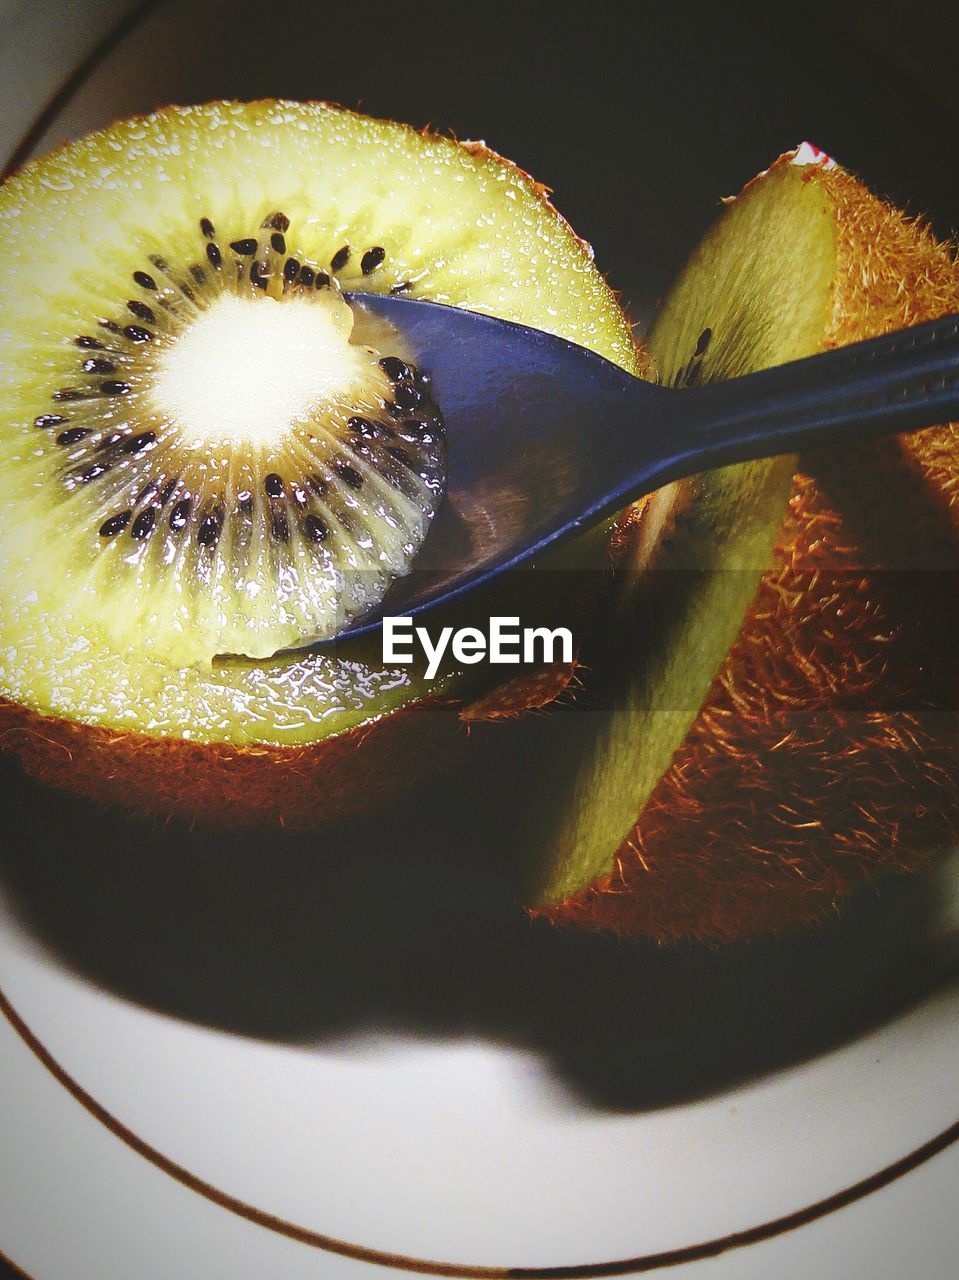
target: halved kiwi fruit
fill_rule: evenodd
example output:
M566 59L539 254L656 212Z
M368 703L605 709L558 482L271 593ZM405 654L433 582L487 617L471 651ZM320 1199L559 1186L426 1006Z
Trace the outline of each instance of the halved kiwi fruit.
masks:
M620 532L623 574L602 676L592 694L594 709L576 714L544 742L542 782L531 797L522 891L532 909L558 922L657 938L726 940L773 932L819 918L852 890L885 870L916 869L953 837L959 815L959 758L955 749L959 683L949 650L957 600L959 525L954 498L959 465L956 428L945 426L877 445L818 452L793 465L790 459L727 469L672 486L623 521ZM733 376L959 309L959 277L954 250L868 192L856 179L805 147L780 159L729 204L681 273L651 332L649 346L664 381L679 384Z
M368 807L456 756L460 703L471 687L465 672L451 669L429 684L415 668L384 668L375 640L307 654L281 651L336 632L376 601L416 555L443 487L443 422L426 380L389 343L362 333L341 291L388 291L481 310L560 334L636 371L637 357L628 324L585 247L528 176L487 150L320 104L228 102L168 110L116 124L21 170L0 190L0 244L8 270L0 303L0 520L0 737L34 772L59 785L142 810L242 822L255 818L308 823ZM405 767L396 767L399 740L410 732Z

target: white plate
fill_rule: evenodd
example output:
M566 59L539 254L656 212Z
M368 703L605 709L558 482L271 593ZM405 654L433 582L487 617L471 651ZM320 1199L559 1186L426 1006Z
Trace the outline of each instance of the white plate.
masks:
M432 846L423 846L416 809L353 833L362 858L336 861L295 841L220 843L204 836L149 835L22 784L5 765L0 780L8 821L0 904L0 1070L0 1248L34 1277L352 1276L379 1262L422 1269L586 1268L586 1274L666 1265L707 1276L838 1274L838 1260L892 1276L923 1258L923 1276L947 1276L958 1236L946 1190L954 1186L959 1095L959 984L953 981L959 932L956 860L944 861L934 878L890 885L818 935L741 953L661 953L533 930L504 907L502 888L467 838L453 854L443 845L469 795L447 795ZM91 6L87 28L51 22L54 6L9 6L17 37L3 50L4 94L37 108L54 86L54 68L73 66L123 4ZM45 140L82 130L131 107L156 68L157 29L141 28L48 128Z
M905 881L859 903L842 925L798 941L735 954L658 953L528 929L472 878L469 850L446 866L412 853L412 837L398 818L386 850L365 830L366 874L326 866L319 850L277 841L270 849L182 836L175 847L65 802L57 806L7 772L5 798L17 787L0 928L0 975L8 1024L2 1046L16 1073L7 1084L0 1242L28 1270L62 1241L95 1270L126 1235L134 1186L153 1197L159 1177L184 1192L156 1250L172 1264L186 1233L200 1253L236 1247L253 1225L275 1240L277 1269L295 1240L313 1259L288 1274L330 1274L330 1253L468 1269L603 1265L664 1254L691 1255L726 1237L762 1238L884 1182L947 1145L959 1116L957 984L943 980L954 965L959 924L954 861L927 881ZM97 1215L62 1223L47 1205L94 1194ZM39 1155L45 1174L24 1217L24 1160L36 1169ZM413 885L391 882L388 861L412 867Z

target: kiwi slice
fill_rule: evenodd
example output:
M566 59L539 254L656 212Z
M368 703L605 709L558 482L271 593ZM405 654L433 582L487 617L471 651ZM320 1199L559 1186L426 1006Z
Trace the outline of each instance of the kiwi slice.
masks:
M620 595L618 641L601 708L575 717L549 743L542 785L533 795L523 890L529 906L558 921L660 938L731 939L811 921L879 870L922 865L930 850L946 841L957 813L956 761L943 720L954 713L955 680L936 658L939 647L903 567L955 566L958 550L948 496L957 469L948 427L904 438L900 444L817 454L794 481L792 460L729 469L670 487L622 526L626 573ZM959 307L959 277L951 251L805 148L778 161L729 205L682 271L649 337L650 350L667 382L686 382L741 374Z
M162 811L257 814L265 803L279 818L299 810L306 761L294 783L285 751L306 752L336 805L354 790L345 765L393 713L468 691L468 673L451 669L429 684L416 668L384 668L372 641L305 655L277 651L336 631L375 602L416 555L444 483L441 407L387 336L364 334L342 292L396 292L480 310L555 332L635 370L639 367L629 327L585 247L528 176L487 150L319 104L260 102L172 108L111 126L19 171L0 189L0 239L9 271L0 303L0 512L0 683L6 744L51 781L106 798L118 794ZM353 732L340 778L324 774L317 746ZM381 793L365 779L359 807ZM313 817L324 810L322 793L306 806Z

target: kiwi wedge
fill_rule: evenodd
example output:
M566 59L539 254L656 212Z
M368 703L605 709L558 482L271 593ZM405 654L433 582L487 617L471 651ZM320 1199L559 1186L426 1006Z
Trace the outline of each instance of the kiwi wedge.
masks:
M959 808L955 721L959 691L940 623L954 608L959 523L952 498L959 469L955 429L943 427L875 445L720 471L669 487L620 526L622 575L606 671L586 708L545 741L542 781L531 797L521 892L532 910L558 922L665 940L728 940L778 931L819 918L852 890L885 870L917 869L954 834ZM664 380L679 383L729 377L959 309L959 274L953 249L869 193L857 180L806 146L779 159L727 206L683 270L653 326L648 346Z
M459 717L449 704L470 694L468 673L451 668L429 684L415 667L385 668L372 640L307 654L282 651L336 632L380 598L393 577L408 570L442 493L443 417L424 379L383 336L362 333L343 292L397 292L479 310L561 334L635 371L639 363L628 324L585 247L527 174L487 150L325 105L267 101L172 108L116 124L22 169L0 188L0 241L9 272L0 302L0 582L0 735L33 771L62 786L146 810L192 816L310 821L368 806L411 779L389 766L397 725L382 752L371 745L392 716L419 735L417 762L446 760ZM444 730L437 737L415 714L425 709Z

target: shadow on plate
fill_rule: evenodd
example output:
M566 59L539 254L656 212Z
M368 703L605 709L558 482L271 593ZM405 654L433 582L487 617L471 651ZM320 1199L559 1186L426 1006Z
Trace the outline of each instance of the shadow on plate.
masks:
M702 1096L822 1052L902 1010L955 969L956 933L942 934L942 895L935 878L895 880L853 902L841 919L792 938L717 950L694 946L668 949L555 930L531 921L512 903L507 872L515 796L482 794L472 782L456 781L411 798L398 809L317 836L287 833L230 835L122 819L39 787L6 762L0 771L0 809L9 816L0 872L15 918L63 964L129 1000L211 1027L278 1041L348 1047L356 1035L396 1033L442 1039L472 1036L535 1050L565 1084L596 1108L642 1110Z

